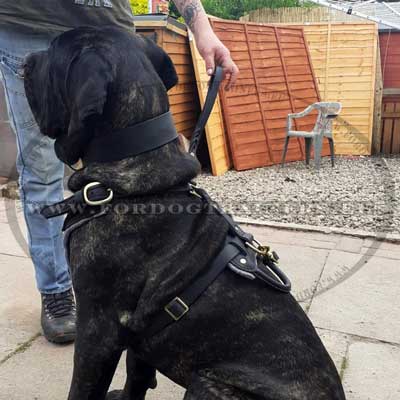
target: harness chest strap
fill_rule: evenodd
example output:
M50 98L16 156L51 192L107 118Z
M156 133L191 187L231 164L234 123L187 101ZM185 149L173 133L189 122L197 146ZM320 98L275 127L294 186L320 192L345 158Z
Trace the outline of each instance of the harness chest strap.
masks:
M169 325L180 320L190 309L190 307L201 295L216 279L223 271L231 260L241 253L241 247L237 239L231 237L225 244L223 248L216 258L213 261L207 271L195 281L178 296L165 306L164 309L158 312L153 319L149 327L142 333L141 337L151 337L165 328Z

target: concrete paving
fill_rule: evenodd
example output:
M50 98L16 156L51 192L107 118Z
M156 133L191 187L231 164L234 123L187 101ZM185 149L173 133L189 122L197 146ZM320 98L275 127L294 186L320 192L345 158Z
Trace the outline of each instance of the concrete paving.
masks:
M314 323L342 377L348 400L398 400L400 396L399 368L400 364L400 313L398 302L400 295L400 245L334 234L310 233L249 226L248 229L252 231L260 241L273 245L281 257L281 264L292 280L293 292ZM21 242L20 236L25 234L20 208L16 207L16 213L6 212L16 204L0 199L0 400L66 400L72 371L73 345L57 346L48 343L40 333L40 303L34 280L34 273L30 258L26 255L26 243ZM183 398L184 390L160 375L158 389L149 393L148 400L177 400ZM111 387L122 388L125 377L124 360L122 360Z

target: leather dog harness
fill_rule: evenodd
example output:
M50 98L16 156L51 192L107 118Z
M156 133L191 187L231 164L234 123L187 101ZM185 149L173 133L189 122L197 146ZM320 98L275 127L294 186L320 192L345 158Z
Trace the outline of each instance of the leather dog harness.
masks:
M205 190L199 188L194 182L182 187L170 189L170 192L186 192L201 199L204 207L212 207L225 220L229 227L228 234L222 249L204 273L193 283L167 304L154 317L149 326L143 333L143 337L151 337L174 322L178 321L189 312L191 306L227 267L239 275L251 280L260 279L270 287L284 293L289 293L291 289L290 281L277 265L279 258L268 246L263 246L249 233L244 232L230 215L226 214L210 197ZM107 162L114 161L140 154L160 147L176 139L177 135L170 112L155 118L133 126L122 129L112 135L94 140L96 144L91 144L84 158L85 161ZM109 207L119 198L127 200L129 196L115 196L112 190L105 187L100 182L92 182L63 201L43 208L40 213L47 218L53 218L71 212L75 213L82 207L94 208L102 206L100 211L68 227L65 232L66 249L68 249L68 239L71 232L85 223L106 214ZM223 68L217 67L211 82L204 107L192 137L189 152L195 156L203 131L213 107L223 76ZM142 135L144 130L146 134Z

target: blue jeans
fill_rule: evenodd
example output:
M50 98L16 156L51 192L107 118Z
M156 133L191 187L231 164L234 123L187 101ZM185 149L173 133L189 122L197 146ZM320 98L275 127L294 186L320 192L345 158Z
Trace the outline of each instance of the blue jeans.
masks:
M51 38L46 36L29 36L19 32L0 30L0 73L4 86L10 122L17 139L17 168L19 175L20 192L28 234L28 240L30 252L35 269L36 280L39 291L44 294L60 293L71 288L71 281L69 271L64 252L62 232L63 219L60 217L48 220L40 215L39 210L41 206L63 200L63 188L64 166L55 156L53 140L41 134L32 114L25 94L22 70L23 60L26 55L32 52L46 49L49 45Z

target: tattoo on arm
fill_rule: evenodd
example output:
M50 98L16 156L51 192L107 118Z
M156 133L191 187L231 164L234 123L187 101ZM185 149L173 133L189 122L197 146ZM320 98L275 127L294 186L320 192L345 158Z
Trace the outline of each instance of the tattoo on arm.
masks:
M185 21L192 31L194 30L196 20L199 14L204 11L202 6L200 0L174 0L175 4L182 15Z

